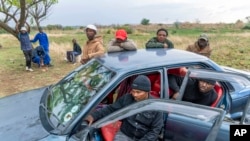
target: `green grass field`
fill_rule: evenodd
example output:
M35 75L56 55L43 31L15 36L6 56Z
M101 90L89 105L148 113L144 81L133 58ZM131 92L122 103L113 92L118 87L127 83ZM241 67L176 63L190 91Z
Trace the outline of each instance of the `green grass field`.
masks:
M9 34L0 34L0 43L3 47L0 51L0 90L0 97L44 86L55 83L75 68L81 64L74 65L67 63L64 59L66 50L72 50L72 43L71 41L74 37L82 47L87 39L83 31L79 29L73 30L60 30L46 31L49 37L50 43L50 51L53 67L45 72L33 65L35 71L31 73L24 71L25 65L24 57L20 49L18 40ZM182 49L184 50L189 44L193 44L197 39L200 34L204 32L208 34L210 38L210 44L213 49L211 59L218 63L218 64L236 68L246 70L250 70L250 31L242 30L231 25L210 25L212 26L196 27L178 27L180 28L166 26L169 32L169 38L174 44L175 48ZM139 48L144 48L145 44L150 38L154 36L157 29L165 25L158 25L154 26L136 26L130 27L133 33L128 36L135 41ZM103 36L105 48L108 42L108 41L114 37L115 28L99 28L99 34ZM37 31L32 31L30 36L32 39ZM34 46L38 46L37 42Z

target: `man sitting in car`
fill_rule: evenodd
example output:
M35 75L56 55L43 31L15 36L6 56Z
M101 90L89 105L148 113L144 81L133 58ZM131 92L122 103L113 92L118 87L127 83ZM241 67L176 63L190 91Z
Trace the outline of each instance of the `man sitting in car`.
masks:
M196 80L198 79L189 78L182 100L198 104L204 105L211 106L214 101L216 100L218 95L217 96L215 89L214 91L214 86L216 82L217 81L206 79L202 79ZM169 86L170 88L174 93L172 97L172 99L177 99L177 98L179 94L180 87L182 83L184 78L175 75L169 74L168 79L169 77Z
M121 130L117 132L115 136L114 141L135 141L139 140L144 141L155 141L157 140L163 125L163 115L161 112L155 111L146 111L148 112L143 112L124 119L122 120L122 124L120 129ZM149 93L151 89L151 83L148 77L144 75L140 75L136 77L131 86L132 88L131 92L122 96L114 103L96 111L90 114L85 120L86 120L91 124L101 118L116 111L129 105L144 100L153 98Z

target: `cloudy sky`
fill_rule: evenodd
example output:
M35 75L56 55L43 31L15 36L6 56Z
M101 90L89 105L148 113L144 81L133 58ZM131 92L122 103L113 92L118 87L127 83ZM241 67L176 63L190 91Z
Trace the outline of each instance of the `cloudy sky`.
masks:
M42 25L55 24L60 24L64 26L84 25L89 24L100 24L104 25L117 24L139 24L144 17L150 20L150 23L172 23L176 21L183 22L194 22L198 20L202 23L217 23L221 22L226 23L235 23L238 19L246 21L245 17L250 16L250 0L59 0L59 3L54 6L49 17L42 22Z

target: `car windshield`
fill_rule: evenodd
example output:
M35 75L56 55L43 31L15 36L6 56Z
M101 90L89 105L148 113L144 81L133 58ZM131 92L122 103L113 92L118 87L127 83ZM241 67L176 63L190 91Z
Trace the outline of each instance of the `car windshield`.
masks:
M115 73L99 63L98 61L94 60L83 66L79 66L81 67L69 75L53 86L52 85L51 90L47 100L47 106L46 104L47 112L47 116L50 121L54 127L59 128L60 126L64 127L70 121L86 106L90 99L98 93L113 77Z

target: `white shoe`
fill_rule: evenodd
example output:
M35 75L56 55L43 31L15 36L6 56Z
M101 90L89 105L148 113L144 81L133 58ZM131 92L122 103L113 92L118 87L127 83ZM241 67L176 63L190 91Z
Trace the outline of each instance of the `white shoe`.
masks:
M33 72L33 69L31 68L29 68L28 71Z
M30 69L26 66L25 70L28 71Z

